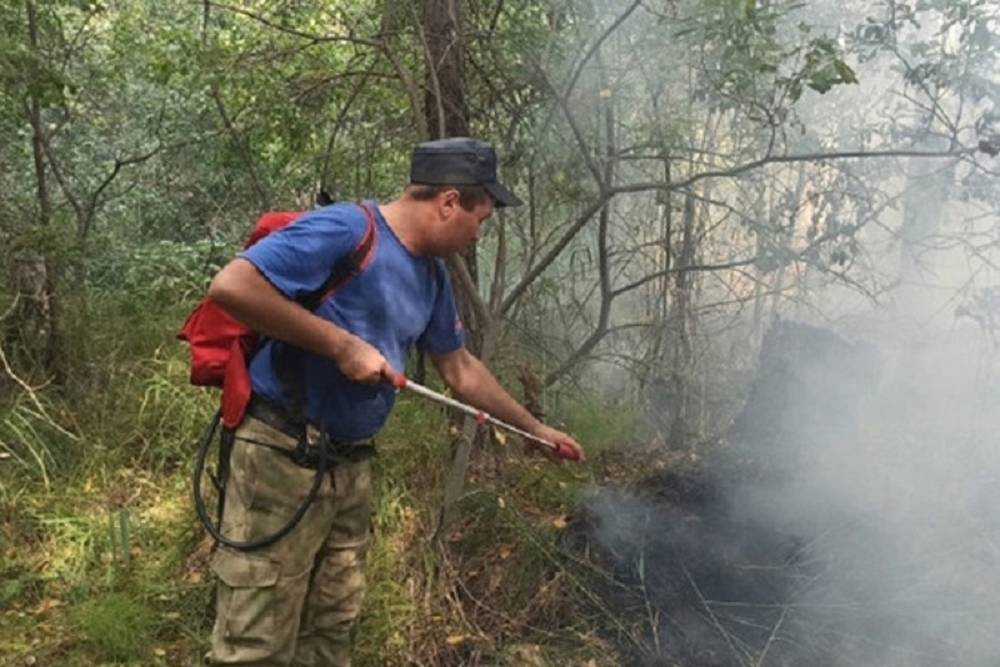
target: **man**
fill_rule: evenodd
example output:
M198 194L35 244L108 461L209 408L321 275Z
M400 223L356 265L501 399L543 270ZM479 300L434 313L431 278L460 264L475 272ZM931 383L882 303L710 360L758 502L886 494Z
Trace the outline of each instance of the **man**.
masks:
M218 577L217 615L209 658L211 664L341 666L350 664L349 634L365 593L364 560L370 537L370 467L365 452L371 452L371 438L384 423L394 402L393 378L402 372L407 351L414 343L426 350L444 381L463 400L558 446L572 457L582 457L581 447L568 435L544 425L513 400L481 362L464 349L460 322L442 256L459 251L475 240L494 206L516 206L522 202L496 180L496 154L487 143L460 137L421 144L414 150L410 183L399 198L383 206L339 204L315 210L258 242L221 270L208 290L211 298L269 340L249 364L254 393L244 423L236 430L222 532L236 540L251 540L277 531L297 509L316 472L293 462L287 454L300 442L304 415L312 442L324 431L337 448L337 460L309 509L292 532L268 548L247 552L220 547L211 564ZM333 265L357 247L366 229L366 214L374 219L377 242L364 268L312 313L294 300L318 290L330 276ZM295 350L296 390L288 381L288 349Z

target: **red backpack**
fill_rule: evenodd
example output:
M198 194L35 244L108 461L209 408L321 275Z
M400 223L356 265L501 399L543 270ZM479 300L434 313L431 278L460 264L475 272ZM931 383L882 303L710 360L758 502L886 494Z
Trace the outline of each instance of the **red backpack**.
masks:
M248 327L230 316L222 307L206 296L188 317L177 336L190 345L191 365L190 380L193 385L218 387L222 388L222 422L227 429L234 429L242 422L250 399L251 385L247 364L260 343L260 336ZM370 263L377 240L374 215L368 206L361 205L367 220L366 230L357 246L333 267L330 276L320 289L298 300L310 312ZM267 212L259 218L243 248L248 248L267 235L284 227L301 216L303 212Z

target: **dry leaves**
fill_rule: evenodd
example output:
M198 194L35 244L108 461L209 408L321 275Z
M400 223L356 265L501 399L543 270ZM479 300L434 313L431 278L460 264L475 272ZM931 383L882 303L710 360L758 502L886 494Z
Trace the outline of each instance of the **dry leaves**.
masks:
M55 598L44 598L32 612L33 615L38 616L46 613L52 609L64 605L63 601Z

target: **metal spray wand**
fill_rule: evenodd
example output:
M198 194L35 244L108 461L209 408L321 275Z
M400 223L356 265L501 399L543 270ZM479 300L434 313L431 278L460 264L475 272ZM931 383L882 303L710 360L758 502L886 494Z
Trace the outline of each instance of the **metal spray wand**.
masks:
M483 411L414 382L401 375L395 375L392 383L397 390L405 389L446 406L453 408L473 417L480 424L489 424L532 441L540 444L550 450L558 457L573 460L578 460L578 456L575 451L564 445L557 444L531 434L521 429L496 418Z

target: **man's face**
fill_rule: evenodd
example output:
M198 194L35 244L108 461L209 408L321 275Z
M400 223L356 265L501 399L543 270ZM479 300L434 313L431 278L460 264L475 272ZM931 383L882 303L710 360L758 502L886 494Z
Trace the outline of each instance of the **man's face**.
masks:
M442 208L443 218L442 233L444 244L448 247L446 253L456 252L468 246L479 238L482 223L493 214L494 204L492 197L485 202L477 205L470 211L463 208L456 197L449 199Z

